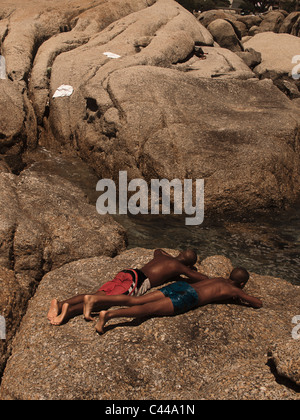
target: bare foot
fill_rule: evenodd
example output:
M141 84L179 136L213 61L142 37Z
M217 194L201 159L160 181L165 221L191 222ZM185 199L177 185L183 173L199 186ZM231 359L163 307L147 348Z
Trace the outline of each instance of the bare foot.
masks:
M93 309L93 307L97 300L93 295L85 295L84 297L84 301L83 314L86 321L94 321L94 318L91 317L91 313Z
M52 325L56 325L57 326L62 324L66 317L68 311L69 305L68 303L64 303L62 307L62 309L60 315L55 317L50 321Z
M108 319L107 318L108 311L101 311L99 315L99 319L96 325L96 329L98 333L103 334L104 334L104 332L103 328L106 323Z
M51 302L49 311L47 317L49 321L53 320L54 318L58 316L59 312L59 303L57 299L53 299Z

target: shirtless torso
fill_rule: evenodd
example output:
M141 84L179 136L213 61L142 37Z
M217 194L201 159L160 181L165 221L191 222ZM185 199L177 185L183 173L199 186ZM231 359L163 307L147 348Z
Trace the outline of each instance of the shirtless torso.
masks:
M185 265L176 258L171 256L171 255L160 249L156 249L154 253L154 258L144 266L140 270L146 275L150 282L152 287L156 287L161 285L165 283L169 280L176 280L179 275L186 273L187 266Z
M262 307L262 302L258 299L254 297L248 295L241 289L233 285L229 279L219 278L206 279L190 285L196 290L199 297L199 305L204 305L215 302L219 302L234 298L253 307L258 308Z

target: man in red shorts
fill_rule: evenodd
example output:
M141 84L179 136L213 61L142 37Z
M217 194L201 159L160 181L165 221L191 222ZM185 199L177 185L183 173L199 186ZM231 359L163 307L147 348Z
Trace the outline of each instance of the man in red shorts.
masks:
M187 269L194 272L193 267L197 260L197 254L192 250L188 249L179 253L178 257L174 257L160 249L154 251L154 258L140 269L126 269L117 274L114 279L104 284L96 293L88 295L78 295L60 303L56 298L51 301L48 318L52 325L59 325L71 318L78 315L83 314L87 321L94 320L91 316L91 311L98 310L109 309L109 306L103 307L103 302L100 297L107 296L125 295L130 296L140 296L146 293L150 288L159 286L167 282L177 280L181 274L186 274ZM68 310L62 311L63 306Z

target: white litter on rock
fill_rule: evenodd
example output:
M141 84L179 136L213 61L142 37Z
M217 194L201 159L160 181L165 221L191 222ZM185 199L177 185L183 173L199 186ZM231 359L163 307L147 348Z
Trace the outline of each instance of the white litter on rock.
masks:
M5 80L6 78L6 64L4 56L0 55L0 78L1 80Z
M108 57L114 59L121 58L121 56L117 54L110 52L104 52L103 54Z
M69 85L61 85L55 92L53 96L53 98L66 97L67 97L71 96L74 91L73 87Z

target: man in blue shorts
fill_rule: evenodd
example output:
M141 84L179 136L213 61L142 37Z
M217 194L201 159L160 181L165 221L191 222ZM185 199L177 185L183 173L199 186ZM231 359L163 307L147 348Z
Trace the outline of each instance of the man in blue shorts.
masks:
M112 310L101 311L99 315L99 320L96 325L96 330L100 333L104 333L104 325L111 319L120 317L139 318L150 316L168 316L181 314L198 306L203 306L209 303L224 301L232 298L238 301L254 308L261 308L262 304L261 300L248 295L242 290L246 284L249 278L249 273L243 268L234 268L228 279L222 278L210 278L197 272L187 268L188 279L184 280L180 280L151 293L140 297L121 296L103 296L103 304L114 306L128 306L128 308L124 308Z

